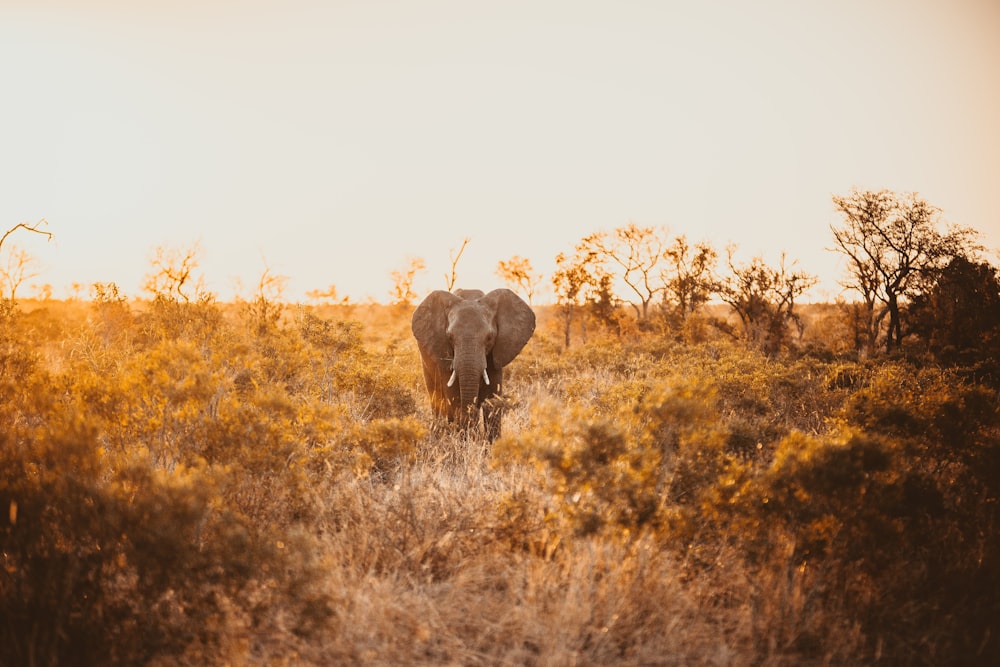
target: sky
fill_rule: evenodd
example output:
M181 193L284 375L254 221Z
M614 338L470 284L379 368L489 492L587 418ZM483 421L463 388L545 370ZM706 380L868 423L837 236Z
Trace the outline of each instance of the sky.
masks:
M36 258L34 284L49 283L56 297L70 296L73 283L115 282L124 294L139 297L156 248L198 251L198 272L221 299L252 296L262 274L286 277L283 299L304 302L307 292L331 287L355 301L388 301L393 273L419 257L427 265L414 284L419 295L445 286L453 252L471 239L457 267L458 286L490 290L504 284L495 274L498 261L526 256L548 284L557 252L569 252L584 235L634 222L723 248L734 243L740 263L758 256L775 265L782 253L821 280L809 296L824 301L840 295L844 264L831 247L830 225L841 223L830 198L855 188L918 193L942 211L942 221L973 227L989 250L1000 249L1000 3L995 0L678 1L582 0L243 1L0 0L0 228L47 219L52 242L19 231L7 239Z

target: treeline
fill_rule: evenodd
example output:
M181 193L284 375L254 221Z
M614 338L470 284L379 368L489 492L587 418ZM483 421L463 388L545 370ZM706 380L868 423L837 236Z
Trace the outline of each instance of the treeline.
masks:
M770 266L759 256L746 263L735 262L733 245L725 249L724 270L720 270L719 252L708 243L690 243L685 235L671 236L665 229L632 224L583 237L571 254L560 254L552 280L563 328L564 345L570 346L573 334L595 324L619 331L636 328L689 337L707 324L744 339L767 354L775 354L802 338L805 325L798 308L799 300L818 280L782 255L778 266ZM834 250L847 258L847 274L843 284L855 299L838 301L855 352L868 358L880 350L890 354L908 344L943 359L995 357L1000 334L1000 292L996 268L980 258L982 249L974 229L959 227L940 228L940 211L916 195L854 190L847 196L833 198L845 221L831 227ZM519 257L499 264L498 273L513 288L530 296L541 275L533 274L529 262ZM725 318L706 317L704 306L714 299L728 305L739 323L735 332ZM623 303L634 317L624 318ZM617 296L622 284L628 297Z
M795 346L802 339L805 325L799 307L802 298L818 279L782 253L776 267L757 256L742 264L735 259L736 247L730 244L722 254L708 242L690 242L686 235L672 235L666 228L633 224L585 235L569 253L559 253L551 280L566 348L594 327L626 334L634 328L693 340L706 325L743 339L770 355ZM942 228L941 211L914 193L856 190L832 199L844 222L831 226L832 250L846 259L845 298L837 300L855 352L866 357L911 346L947 360L992 357L1000 338L1000 301L996 268L986 261L975 229L953 225ZM185 250L158 248L142 290L153 299L164 294L183 301L213 299L197 272L198 246ZM498 262L496 275L531 304L545 282L526 257L517 256ZM407 266L392 273L391 303L407 307L417 299L413 281L426 266L422 258L411 258ZM5 268L0 266L0 282L11 301L28 276L32 260L21 249L10 247ZM279 300L286 278L266 269L249 299ZM309 298L319 303L349 304L333 286L308 292ZM452 253L450 271L445 277L447 290L457 286L458 264L470 238ZM19 229L51 237L44 220L34 225L22 223L7 231L0 243ZM733 318L715 316L704 307L712 302L725 304Z

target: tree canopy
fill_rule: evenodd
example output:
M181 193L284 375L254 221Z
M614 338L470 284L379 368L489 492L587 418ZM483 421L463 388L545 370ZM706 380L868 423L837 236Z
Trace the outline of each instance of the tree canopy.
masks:
M862 295L866 309L864 324L868 347L872 350L876 344L883 319L889 317L884 341L887 352L900 347L905 333L902 320L901 302L917 294L927 276L956 258L973 254L977 249L976 232L970 228L951 226L945 231L940 230L940 210L929 204L915 193L895 193L887 190L862 191L856 189L846 196L833 196L834 205L844 216L843 226L831 226L837 251L848 257L848 280L844 285Z

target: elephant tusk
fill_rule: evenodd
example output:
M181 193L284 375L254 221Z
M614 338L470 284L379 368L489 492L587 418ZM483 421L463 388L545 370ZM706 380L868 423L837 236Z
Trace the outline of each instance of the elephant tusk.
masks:
M453 371L447 383L447 387L452 387L454 384L457 377L457 370L453 370Z
M486 369L484 369L483 374L483 378L485 382L486 385L490 385L490 379L489 377Z

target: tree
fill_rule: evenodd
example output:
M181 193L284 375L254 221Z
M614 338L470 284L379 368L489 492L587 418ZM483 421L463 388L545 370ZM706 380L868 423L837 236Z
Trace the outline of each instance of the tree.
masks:
M282 307L280 302L288 280L287 276L273 273L266 264L259 278L253 298L244 305L248 321L259 335L275 329L281 317Z
M905 333L902 320L901 303L915 295L920 290L921 278L948 264L953 258L973 253L977 248L974 230L953 226L943 233L938 230L940 211L913 193L899 194L886 190L876 192L854 190L847 197L833 196L834 203L845 219L843 226L830 226L837 246L833 249L847 256L849 279L845 286L862 294L865 310L861 325L866 328L864 339L869 352L875 349L884 318L888 317L885 345L887 353L900 346ZM876 311L876 303L882 303L882 310Z
M497 266L496 275L502 279L513 291L523 293L529 304L532 304L533 297L542 278L541 274L535 273L530 260L515 255L508 261L499 261Z
M325 289L314 289L306 292L306 297L318 303L326 303L340 305L348 305L350 301L350 296L340 296L335 285L331 284Z
M937 273L928 289L914 297L907 311L912 322L910 330L920 336L937 359L945 362L974 361L996 356L1000 351L1000 279L995 268L987 263L977 263L963 257L957 257Z
M564 338L564 344L567 349L571 342L571 329L575 312L579 304L581 292L585 289L589 276L585 266L578 262L574 262L563 253L559 253L556 257L556 269L552 277L556 300L563 326Z
M35 261L27 252L15 246L10 249L5 267L0 269L0 279L5 287L9 290L11 302L15 299L16 291L26 279L38 276L37 272L31 273ZM48 237L46 241L51 241L54 235L50 232L40 228L49 224L44 218L33 224L22 222L17 224L6 231L0 238L0 249L11 234L20 229Z
M635 310L638 319L647 320L649 307L657 295L665 290L659 270L665 257L664 229L654 227L641 227L632 222L625 226L617 228L610 233L598 232L583 238L577 251L593 255L596 261L617 265L622 270L621 279L636 297L637 301L629 301Z
M393 281L393 287L390 294L392 305L410 305L417 296L413 289L413 283L417 274L427 268L425 262L422 258L408 257L405 266L401 269L392 271L390 275Z
M747 339L768 354L776 354L787 340L788 323L794 323L801 328L801 322L794 311L795 300L816 283L818 278L804 272L786 268L786 255L782 253L779 267L775 269L767 265L761 257L754 257L748 265L736 265L733 261L734 248L730 246L727 250L727 262L732 274L720 283L720 295L725 302L730 305L740 318Z
M579 246L577 252L570 257L560 252L556 257L556 269L552 277L559 315L562 320L565 346L570 347L572 325L581 309L585 305L598 315L612 313L615 309L614 298L611 292L611 277L603 267L594 252L580 250Z
M683 234L675 238L663 253L670 267L664 271L662 278L665 284L665 300L670 306L678 322L683 323L719 289L718 281L713 277L717 259L717 252L707 243L698 243L692 248Z
M48 301L52 299L53 288L50 283L45 283L41 284L31 284L30 286L35 292L35 298L44 301Z
M17 291L25 280L36 277L40 273L34 268L38 262L23 249L13 244L8 250L5 265L0 266L0 283L11 301L15 300Z
M187 302L191 302L191 297L202 298L205 291L204 276L193 276L199 262L200 245L196 243L186 248L169 248L162 246L156 247L151 262L153 272L147 275L143 287L144 291L148 292L156 298ZM193 285L194 293L189 295L188 290Z

